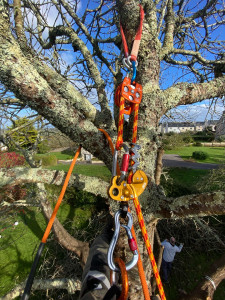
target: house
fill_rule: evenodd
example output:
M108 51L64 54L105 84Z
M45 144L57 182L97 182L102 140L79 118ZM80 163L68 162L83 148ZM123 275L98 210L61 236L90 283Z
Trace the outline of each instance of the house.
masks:
M174 133L192 132L198 132L202 131L206 128L210 127L212 131L216 132L216 126L218 121L214 120L207 120L204 122L169 122L161 123L159 127L159 132L163 133L176 132Z
M195 131L195 125L194 123L184 122L166 122L161 124L161 131L162 133L166 133L173 132L178 133L190 131Z
M83 148L81 148L81 154L82 160L84 160L88 162L92 162L91 161L93 157L93 155L89 152Z

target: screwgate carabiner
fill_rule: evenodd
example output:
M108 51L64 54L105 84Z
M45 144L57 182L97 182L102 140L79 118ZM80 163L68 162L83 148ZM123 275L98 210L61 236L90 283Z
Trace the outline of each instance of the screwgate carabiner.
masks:
M115 219L115 227L113 236L109 246L109 248L107 256L109 268L113 271L119 272L119 268L115 266L114 262L113 257L114 250L117 242L120 230L120 226L119 218L122 213L121 209L115 213L114 221ZM128 241L130 248L133 253L133 257L131 261L126 264L126 269L127 271L133 268L136 264L138 260L138 255L137 246L135 241L133 237L132 238L131 229L133 224L133 220L132 216L128 211L127 213L128 221L127 225L120 225L124 227L128 236Z

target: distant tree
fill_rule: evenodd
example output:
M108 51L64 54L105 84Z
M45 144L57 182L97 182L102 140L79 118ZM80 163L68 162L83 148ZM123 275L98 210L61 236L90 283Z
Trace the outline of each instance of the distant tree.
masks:
M6 132L6 136L9 136L9 146L10 148L14 149L16 148L15 143L19 145L21 148L29 150L36 142L38 134L37 130L27 117L23 117L18 119L14 121L14 124L8 127Z

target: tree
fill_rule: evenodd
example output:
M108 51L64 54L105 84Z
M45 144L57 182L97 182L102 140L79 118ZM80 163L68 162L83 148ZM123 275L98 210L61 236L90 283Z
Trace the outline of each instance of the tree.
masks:
M110 107L110 91L114 90L121 81L124 73L121 61L121 37L118 31L120 19L130 48L139 22L139 1L120 0L112 1L81 2L77 1L70 2L64 0L48 2L24 1L16 0L12 1L0 0L0 78L2 85L2 104L27 106L34 110L71 139L79 143L96 157L104 161L110 169L112 164L112 156L104 136L98 129L105 129L115 142L117 132L117 114L118 110L115 106L113 115ZM167 199L161 188L154 183L155 162L161 142L157 130L160 119L167 111L180 105L192 104L208 99L221 98L225 92L225 81L224 70L225 66L223 41L218 36L223 33L221 27L224 23L224 7L222 1L177 1L169 0L163 1L143 0L142 4L145 12L143 31L138 60L137 82L143 85L143 98L139 109L138 142L141 146L140 155L140 166L150 179L148 189L142 197L145 215L148 215L148 228L156 218L176 218L220 214L224 214L224 191L189 196L185 196L175 199ZM107 198L106 191L107 185L78 175L75 180L76 185ZM34 170L24 170L24 174L15 172L13 176L17 182L35 181L31 174ZM163 82L163 70L169 68L170 75L178 77L183 76L181 82ZM87 246L81 245L77 251L71 245L70 249L74 251L85 261ZM53 172L49 171L49 178L43 173L43 182L54 178ZM1 171L1 176L12 179L12 175L6 171ZM47 205L44 209L47 216L51 209ZM132 127L132 116L128 124L127 128ZM65 62L65 53L70 54ZM123 138L129 141L129 135ZM60 175L55 181L61 181ZM64 246L70 245L64 240ZM220 277L219 283L224 278Z
M29 122L29 120L26 117L22 118L15 120L15 121L14 125L10 126L5 134L10 136L10 140L11 139L17 143L24 149L28 149L32 147L36 141L37 139L37 131L32 124L28 124ZM15 146L11 143L9 143L11 147L9 148L13 148ZM20 127L20 130L17 130L18 127Z

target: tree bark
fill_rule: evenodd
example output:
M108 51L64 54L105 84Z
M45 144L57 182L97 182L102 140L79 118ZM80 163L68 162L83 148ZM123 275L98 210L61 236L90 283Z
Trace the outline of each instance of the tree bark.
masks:
M79 291L81 287L81 283L80 280L76 279L58 278L60 279L34 279L34 281L32 287L32 291L39 290L43 290L60 289L64 289L68 291L68 294L74 294L78 289ZM18 285L7 294L4 296L0 298L0 300L9 300L14 299L22 295L25 286L25 282Z

